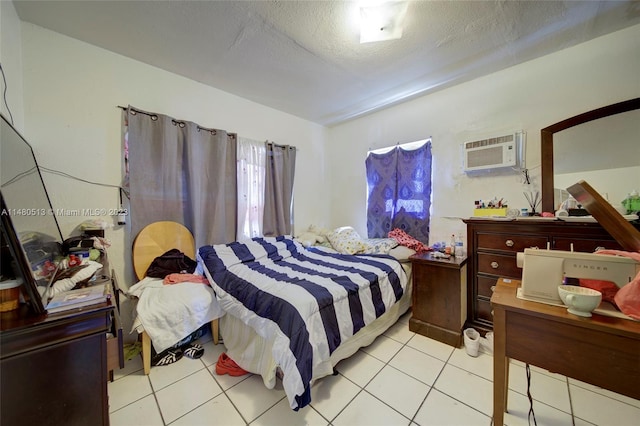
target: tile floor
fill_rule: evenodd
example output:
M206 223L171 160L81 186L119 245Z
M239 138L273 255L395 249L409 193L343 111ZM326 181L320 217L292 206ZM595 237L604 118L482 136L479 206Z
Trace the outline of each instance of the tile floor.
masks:
M144 376L140 357L127 362L125 368L116 372L116 380L108 384L111 426L194 425L333 425L337 426L378 425L491 425L492 401L492 356L483 352L475 359L464 351L408 331L409 313L371 345L338 364L339 375L322 378L313 386L311 404L298 412L291 411L280 382L271 390L266 389L259 376L249 375L241 377L219 376L215 374L215 362L224 349L224 344L214 345L207 335L204 339L205 354L198 361L184 358L172 365L152 368L149 376ZM640 426L640 401L632 399L532 367L531 372L531 389L537 425L569 425ZM523 363L513 362L510 371L509 411L504 422L511 426L528 424L529 401L526 396L526 372Z

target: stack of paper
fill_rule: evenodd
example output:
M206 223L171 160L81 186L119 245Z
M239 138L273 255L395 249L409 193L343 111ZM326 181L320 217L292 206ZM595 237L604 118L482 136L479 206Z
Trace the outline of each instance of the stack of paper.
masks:
M47 313L52 313L61 312L96 304L102 303L108 299L108 294L105 292L106 286L98 284L96 285L79 289L66 291L58 294L50 300L46 307Z

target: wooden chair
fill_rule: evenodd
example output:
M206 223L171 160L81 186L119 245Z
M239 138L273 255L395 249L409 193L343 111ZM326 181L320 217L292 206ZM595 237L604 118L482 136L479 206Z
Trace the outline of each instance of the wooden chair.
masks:
M147 269L155 258L174 248L178 249L190 258L195 259L195 244L194 239L190 231L185 227L177 222L165 221L160 221L148 225L141 230L134 241L132 251L134 271L138 280L144 278ZM142 352L144 373L148 375L150 371L151 363L151 340L147 332L143 330L142 335ZM210 322L214 344L218 344L219 338L219 333L218 318Z

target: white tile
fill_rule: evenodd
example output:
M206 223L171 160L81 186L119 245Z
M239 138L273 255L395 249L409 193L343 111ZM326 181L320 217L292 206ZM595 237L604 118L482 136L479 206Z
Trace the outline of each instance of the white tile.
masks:
M195 360L183 357L175 363L163 366L155 366L151 367L149 377L154 390L156 392L169 385L200 370L205 368L203 363L199 359Z
M532 371L536 371L542 374L544 374L548 376L553 377L559 380L566 380L566 376L560 374L554 373L551 372L542 368L533 365L529 365ZM510 362L511 364L515 364L519 365L525 369L526 363L513 359L511 359Z
M508 411L504 416L504 423L509 426L529 426L534 424L532 416L529 423L529 417L530 403L527 397L518 393L513 391L509 391L508 398ZM571 414L562 411L534 399L533 405L534 415L535 413L536 424L547 426L572 426L572 418Z
M222 390L207 369L203 369L190 376L172 384L156 392L156 397L165 422L169 423L184 415L195 408L221 394Z
M491 417L480 412L446 395L435 389L432 389L423 405L420 408L413 421L422 426L458 426L479 425L490 426L492 421Z
M375 357L381 361L386 363L402 348L402 344L388 337L382 335L377 337L375 341L370 345L361 349L365 352Z
M215 372L215 364L207 369L211 372L211 373L223 390L227 390L254 375L248 374L240 376L231 376L227 374L219 375Z
M591 422L598 425L637 426L640 422L640 408L633 405L627 404L592 391L587 390L577 386L570 385L571 399L575 417Z
M444 362L431 356L410 347L406 346L389 362L389 364L412 377L428 385L432 385L445 364Z
M571 413L571 407L569 395L569 391L566 379L560 381L558 378L546 375L536 370L531 369L531 382L530 391L532 398L539 401L568 413ZM509 370L509 388L523 395L527 396L527 387L526 368L518 365L511 364Z
M285 398L251 423L251 426L280 426L284 425L291 426L326 426L330 423L326 420L320 414L309 405L296 411L292 410L287 399Z
M415 333L409 330L408 321L403 321L399 320L382 334L403 344L407 343L415 334Z
M362 388L386 365L381 361L362 351L359 351L350 357L339 362L336 366L337 371Z
M171 426L208 426L212 425L237 426L245 426L246 423L224 393L220 394L211 400L193 410L176 420Z
M114 412L110 413L109 417L111 426L139 426L143 425L148 426L165 426L161 416L155 399L153 395L149 395L141 399Z
M390 366L385 366L364 389L408 418L412 418L414 416L430 390L430 386L425 384Z
M573 426L594 426L594 424L590 422L585 421L576 417L573 418L574 421Z
M130 360L126 361L124 367L121 369L117 368L113 370L114 376L114 381L126 376L127 375L132 373L137 372L143 369L142 356L136 356Z
M343 410L332 423L335 426L374 426L378 425L383 426L404 426L410 424L410 420L377 399L367 392L363 391L356 397L354 401Z
M493 381L493 357L485 353L479 353L477 357L473 357L467 354L465 348L459 348L454 351L449 360L448 364L451 364L480 376L488 380Z
M220 354L226 351L225 346L220 342L217 346L211 340L204 343L201 343L205 350L204 353L200 359L204 364L204 365L208 367L216 363Z
M226 391L227 395L243 417L247 422L251 422L285 397L285 393L279 380L277 381L274 389L270 389L266 388L260 375L252 375Z
M424 353L430 355L443 361L447 361L451 355L455 348L449 345L416 333L407 344L407 345Z
M485 414L491 416L493 409L493 386L492 382L467 371L451 365L446 365L433 386L440 391L449 396L460 401Z
M113 382L108 382L109 407L109 411L113 412L146 396L152 394L152 389L149 382L149 378L141 372L134 373Z
M604 389L593 385L570 378L568 379L569 383L576 386L592 391L619 401L640 408L640 400L636 399Z
M341 375L335 376L326 376L314 383L311 390L311 398L312 396L311 406L319 412L323 416L331 421L341 410L348 405L361 389Z

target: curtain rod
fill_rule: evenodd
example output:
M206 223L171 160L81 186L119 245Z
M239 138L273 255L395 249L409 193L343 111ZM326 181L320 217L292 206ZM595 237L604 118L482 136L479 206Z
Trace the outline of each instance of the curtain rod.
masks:
M158 118L158 114L150 113L132 108L118 105L117 108L127 111L132 111L136 113L140 113L149 116L155 122ZM217 129L206 128L201 126L197 125L197 131L205 131L209 132L213 135L217 135ZM172 124L176 125L184 129L186 122L184 121L172 119ZM237 138L237 133L231 133L227 132L227 135L232 138Z
M298 148L296 146L290 145L281 145L274 142L269 142L268 140L264 142L266 143L266 144L275 146L276 147L280 148L295 149L297 152Z

